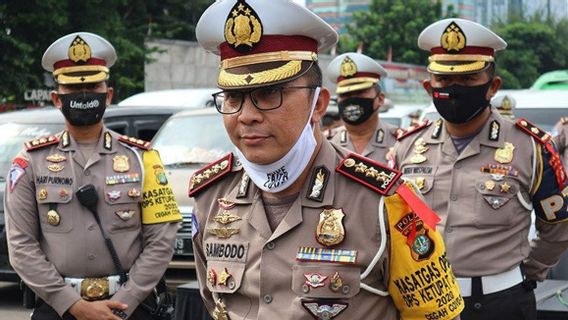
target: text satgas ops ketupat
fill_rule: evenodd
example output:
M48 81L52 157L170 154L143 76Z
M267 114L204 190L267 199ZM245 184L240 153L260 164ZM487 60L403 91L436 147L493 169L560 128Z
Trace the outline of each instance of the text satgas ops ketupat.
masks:
M435 227L438 218L416 195L413 187L402 182L399 172L335 145L323 138L316 121L326 106L329 92L308 75L317 67L317 52L330 48L338 41L334 29L307 9L286 0L222 0L214 3L204 12L196 28L197 40L205 49L221 56L218 84L225 94L223 103L216 101L217 110L222 113L230 137L235 145L238 158L231 153L195 172L189 183L189 194L196 202L193 242L201 296L214 320L244 319L374 319L393 320L454 319L463 308L463 302L449 264L445 257L445 246ZM291 131L297 139L289 142L280 159L253 162L258 154L239 143L236 132L240 129L279 135L277 128L266 127L272 122L289 117L295 121ZM268 106L254 99L260 93L278 92L282 97L280 106ZM271 200L287 202L287 209L277 224L272 221ZM274 151L274 144L257 143L265 154ZM293 117L292 112L304 113L307 118ZM281 197L291 190L299 190L296 195ZM306 90L285 90L281 88L300 88Z

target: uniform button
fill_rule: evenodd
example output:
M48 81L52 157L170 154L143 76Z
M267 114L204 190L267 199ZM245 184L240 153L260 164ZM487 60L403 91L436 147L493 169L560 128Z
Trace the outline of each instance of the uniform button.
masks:
M275 243L273 242L269 242L270 243L267 243L266 247L268 248L266 249L273 250L275 247Z
M346 285L342 287L341 290L343 294L348 294L350 291L350 286L348 285Z
M463 166L459 163L456 163L454 166L454 168L459 169Z
M271 295L267 294L268 295L264 295L263 299L266 304L269 304L273 301L273 297Z
M457 195L453 194L450 195L450 200L452 201L456 201L458 199Z
M228 285L229 289L232 290L234 289L236 285L235 281L230 281Z
M302 285L302 290L304 293L308 293L310 290L309 286L305 284Z
M89 232L90 231L93 231L94 230L94 226L92 225L88 227Z
M448 233L452 233L453 231L453 227L449 226L451 227L447 227L446 232Z
M481 184L479 186L480 190L485 190L485 185Z
M474 304L474 309L478 310L481 309L482 305L481 303L477 302L475 303Z
M91 175L90 174L90 170L88 169L84 171L84 175L87 176Z
M94 260L95 259L95 255L93 254L89 254L88 257L89 260Z

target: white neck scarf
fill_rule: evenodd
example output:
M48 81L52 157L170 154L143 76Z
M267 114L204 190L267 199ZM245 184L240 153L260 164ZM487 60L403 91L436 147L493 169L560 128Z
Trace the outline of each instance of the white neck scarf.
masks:
M316 87L307 123L298 139L292 148L280 159L270 164L265 165L252 163L248 161L238 148L234 148L245 170L251 179L258 187L264 191L273 193L282 191L288 188L296 181L307 166L316 148L317 144L314 135L311 120L319 95L320 87Z

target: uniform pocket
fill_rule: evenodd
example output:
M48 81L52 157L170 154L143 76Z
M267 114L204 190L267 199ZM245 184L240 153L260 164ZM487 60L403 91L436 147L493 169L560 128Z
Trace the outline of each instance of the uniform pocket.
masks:
M337 299L350 298L359 293L360 289L360 269L356 267L351 267L339 265L325 265L317 264L303 265L293 265L292 285L292 289L299 297L306 298L333 298Z
M210 291L220 293L234 293L239 289L242 283L245 269L245 263L221 261L207 261L207 286Z
M72 189L68 186L40 185L36 187L36 200L38 204L38 213L42 231L48 233L67 233L71 231L73 227L73 222L77 214L66 205L73 199L73 194Z
M500 210L516 197L520 187L519 182L510 177L504 177L500 176L494 177L488 175L485 177L479 178L475 183L477 201L481 206L476 218L476 224L479 226L492 226L494 225L505 226L509 225L511 221L510 210Z
M104 219L110 222L109 232L112 233L127 231L139 228L141 224L140 209L140 205L141 191L139 183L127 183L129 184L107 185L104 188L105 212L99 213L105 215Z

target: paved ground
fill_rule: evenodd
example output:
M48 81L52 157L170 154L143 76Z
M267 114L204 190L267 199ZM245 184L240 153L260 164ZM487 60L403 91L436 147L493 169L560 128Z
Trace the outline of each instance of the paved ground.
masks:
M22 305L22 294L17 284L2 282L0 282L0 319L13 320L25 320L30 319L31 310L25 309Z

